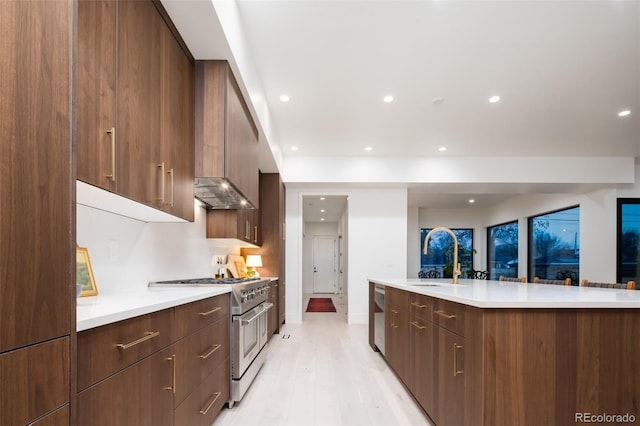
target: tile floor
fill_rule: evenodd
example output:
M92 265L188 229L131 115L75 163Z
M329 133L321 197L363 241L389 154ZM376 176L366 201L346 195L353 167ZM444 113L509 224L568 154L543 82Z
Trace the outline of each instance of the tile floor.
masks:
M368 344L368 327L364 325L348 325L346 317L346 301L339 296L321 294L316 297L332 297L337 313L303 313L303 324L284 324L280 333L273 336L269 342L267 361L243 399L231 409L224 408L212 426L232 425L237 426L262 425L324 425L328 426L339 425L430 425L427 418L390 369L379 353L372 351ZM311 295L307 295L305 305Z

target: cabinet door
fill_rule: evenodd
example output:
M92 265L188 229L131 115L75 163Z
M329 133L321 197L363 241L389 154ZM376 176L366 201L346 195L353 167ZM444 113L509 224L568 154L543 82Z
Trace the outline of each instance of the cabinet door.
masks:
M166 164L163 168L160 152L161 95L160 84L161 55L160 42L160 28L165 25L152 1L118 1L118 41L117 54L118 72L117 109L117 190L120 194L149 205L157 206L162 196L160 192L162 181L166 172Z
M173 348L170 347L147 358L79 393L77 399L77 425L105 426L120 425L152 426L173 425L173 394L175 387L175 364Z
M115 157L116 153L116 71L117 65L116 48L117 2L110 0L79 0L77 8L77 40L75 110L75 131L77 178L83 181L110 191L116 191Z
M161 134L161 161L165 163L164 177L162 198L160 208L170 213L188 220L193 221L194 215L194 145L193 122L193 66L167 25L163 25L160 29L161 37L161 82L162 100L161 107L162 111Z
M225 146L225 174L232 181L251 204L257 208L259 204L259 177L258 154L258 133L230 69L227 69L226 125Z
M70 116L72 5L71 1L3 1L0 5L0 27L2 31L0 70L2 81L0 85L0 153L0 277L0 352L70 334L72 296L75 270L74 264L75 226L72 226L76 207L72 205L71 121Z
M410 321L409 334L410 349L409 350L409 362L410 380L408 387L416 399L427 413L433 413L434 389L434 379L433 350L434 328L433 324L417 316L412 316Z
M279 326L278 322L279 316L278 306L279 302L279 285L278 281L271 281L270 286L269 301L274 305L268 312L268 336L270 337L279 330Z
M0 425L17 425L26 424L69 402L69 336L9 352L0 355Z
M403 382L408 384L408 378L409 370L408 366L409 358L409 345L408 312L398 307L397 305L387 304L387 299L385 299L385 332L385 355L389 364Z
M439 326L434 326L436 335L436 385L435 394L437 398L435 410L435 420L437 424L450 425L464 425L464 412L465 408L464 387L465 383L464 362L465 339Z

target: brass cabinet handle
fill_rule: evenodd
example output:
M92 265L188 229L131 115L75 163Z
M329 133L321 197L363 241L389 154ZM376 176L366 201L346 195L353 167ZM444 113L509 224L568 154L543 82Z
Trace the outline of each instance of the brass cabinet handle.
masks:
M210 351L205 354L202 354L197 357L203 359L206 359L211 355L218 349L221 347L221 344L215 344Z
M254 226L255 236L253 241L256 243L258 242L258 226L256 226L258 225Z
M166 173L170 175L170 201L165 204L172 207L173 207L174 203L174 169L172 168Z
M451 314L447 314L445 311L441 310L437 310L433 312L436 313L438 315L448 319L452 319L456 318L456 315Z
M421 330L426 329L426 326L424 326L420 325L417 321L412 321L410 324Z
M106 177L114 182L116 181L116 140L115 127L112 127L105 132L110 135L111 153L111 174L106 175Z
M221 307L215 307L215 308L209 311L205 312L200 312L199 315L203 316L207 316L222 309Z
M116 344L116 347L124 350L151 339L158 336L161 333L158 331L154 332L146 332L145 336L142 337L132 342L124 344L120 343L121 344Z
M206 415L207 413L214 404L221 394L221 392L215 392L212 396L212 397L207 404L205 408L202 409L198 412L201 414Z
M167 390L171 390L174 395L176 391L176 356L175 354L170 357L165 358L166 361L171 361L172 363L172 385L168 387L165 387L162 389Z
M161 204L164 204L165 190L165 181L164 177L165 171L165 163L163 162L159 164L158 163L157 168L160 169L159 177L160 177L158 188L159 186L159 193L157 199Z
M419 308L423 309L427 308L427 305L422 305L417 302L411 302L411 305Z
M455 377L458 375L463 374L464 370L458 370L457 365L457 350L459 349L463 349L463 346L456 343L454 343L453 346L453 376Z
M250 221L246 220L245 223L245 239L249 241L251 240L251 226Z

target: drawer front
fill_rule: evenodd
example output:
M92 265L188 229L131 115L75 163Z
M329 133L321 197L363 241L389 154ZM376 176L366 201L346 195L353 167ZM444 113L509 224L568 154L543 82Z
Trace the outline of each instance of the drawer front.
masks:
M77 399L77 425L104 426L126 425L145 426L171 426L173 418L173 390L175 386L175 369L173 347L169 347L136 363L101 382L79 393Z
M212 374L207 377L195 391L190 394L188 398L179 405L175 411L175 426L210 426L224 405L229 400L230 392L230 372L229 363L227 362L219 366Z
M69 369L70 359L69 338L65 337L51 341L4 353L0 357L0 425L19 425L26 424L51 411L69 402Z
M173 309L164 310L84 331L77 334L78 362L78 391L82 390L93 384L155 352L171 344L174 340L173 324L174 320Z
M177 336L185 336L194 332L207 325L217 321L222 318L228 318L230 315L230 293L225 294L202 300L179 306L175 308L176 328Z
M395 307L404 310L408 310L409 304L409 292L391 287L387 286L385 292L385 296L389 301L389 306Z
M428 296L414 293L409 294L409 310L411 314L427 321L432 321L433 303L432 298Z
M230 329L230 318L227 317L207 326L198 332L192 334L176 343L176 364L177 370L175 404L177 406L208 376L219 366L223 363L229 363L230 351L229 343Z
M434 299L433 304L433 321L438 325L450 331L459 335L464 336L465 316L465 311L466 309L464 305L440 299Z

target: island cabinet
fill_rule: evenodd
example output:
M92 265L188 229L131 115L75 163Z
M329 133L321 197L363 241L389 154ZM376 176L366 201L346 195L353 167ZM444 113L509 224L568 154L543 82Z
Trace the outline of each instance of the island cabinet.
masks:
M0 126L2 133L0 140L0 292L0 425L51 424L70 424L71 383L74 337L72 325L75 321L75 214L71 130L72 43L74 21L74 1L0 1L0 26L3 35L0 44Z
M391 288L387 288L385 303L385 355L390 366L405 384L409 383L410 378L409 363L409 331L408 292Z
M230 298L228 293L218 296L79 332L78 337L78 370L77 424L105 425L124 424L147 425L210 425L229 397L230 379L229 346Z
M387 286L385 303L386 329L386 360L436 425L442 425L568 425L597 414L611 415L609 423L624 423L624 415L637 417L640 410L640 319L640 310L631 308L481 308L397 288ZM408 338L402 335L402 320L409 325ZM408 299L408 317L403 317L401 306L405 306ZM401 362L407 363L410 375L402 368ZM370 340L375 333L370 329Z
M75 130L78 179L93 185L192 221L194 188L193 67L189 53L184 51L170 28L171 24L159 3L151 1L80 0L78 4Z

